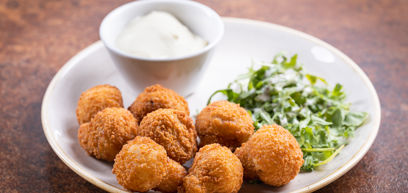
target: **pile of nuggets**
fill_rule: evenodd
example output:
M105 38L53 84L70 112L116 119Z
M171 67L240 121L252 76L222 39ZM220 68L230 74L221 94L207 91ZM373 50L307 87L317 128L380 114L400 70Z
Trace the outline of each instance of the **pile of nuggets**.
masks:
M231 193L238 192L244 179L258 179L271 186L281 186L290 182L299 172L300 168L304 162L302 152L295 138L285 129L277 125L265 125L254 133L253 122L248 112L238 105L227 101L219 101L211 103L197 115L195 125L189 114L188 104L184 98L172 90L156 85L148 87L138 96L128 109L124 109L122 96L119 89L110 85L100 85L89 89L81 94L76 111L77 119L79 124L78 137L81 147L90 155L98 159L113 162L113 173L116 177L119 184L131 191L145 192L151 190L157 190L162 192L209 193ZM187 171L183 164L194 157L192 166Z

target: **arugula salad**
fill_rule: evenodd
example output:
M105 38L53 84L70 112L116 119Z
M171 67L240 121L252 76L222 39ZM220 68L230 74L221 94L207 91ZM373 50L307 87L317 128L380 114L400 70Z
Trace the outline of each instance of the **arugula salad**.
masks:
M254 122L255 130L266 124L279 124L292 133L298 142L303 152L304 163L302 167L302 171L312 171L317 167L325 164L332 160L342 149L348 143L348 139L353 136L354 131L365 122L368 116L367 112L356 112L350 111L350 104L345 102L346 96L340 83L331 88L328 84L325 79L304 72L302 65L298 63L296 54L289 58L283 54L277 54L271 63L263 63L261 67L257 69L251 67L248 73L240 76L225 89L215 91L209 98L208 103L210 103L213 96L220 92L226 96L228 101L239 104L249 112Z

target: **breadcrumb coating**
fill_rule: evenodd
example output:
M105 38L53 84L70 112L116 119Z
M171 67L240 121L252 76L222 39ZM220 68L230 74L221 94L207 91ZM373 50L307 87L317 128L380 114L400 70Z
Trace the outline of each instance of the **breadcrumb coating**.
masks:
M238 192L241 187L243 180L243 168L240 161L231 151L231 150L218 144L210 144L202 147L196 155L192 166L189 170L187 176L183 180L183 184L179 188L179 192L190 193L233 193Z
M119 89L113 86L105 84L106 85L99 85L91 88L82 93L80 96L76 110L77 121L80 125L84 123L89 122L95 114L104 109L108 107L123 107L123 102L121 93Z
M128 109L130 110L136 119L138 124L139 124L143 117L149 113L161 108L168 109L176 109L184 112L189 116L189 110L188 105L184 98L176 93L176 92L170 89L165 88L160 85L156 84L145 88L145 89L135 100Z
M133 116L127 109L114 107L112 108L106 108L95 115L89 123L85 123L81 125L78 131L78 136L79 142L83 149L87 151L91 155L99 159L109 161L113 161L116 155L121 149L124 144L129 140L133 139L136 135L137 131L137 126L135 120Z
M241 146L242 143L247 141L254 131L253 122L248 112L243 108L236 104L226 101L217 101L212 103L203 109L199 114L196 119L196 124L195 124L197 132L200 138L200 147L209 144L214 143L218 143L222 145L226 146L233 150L237 147Z
M163 179L157 188L160 191L166 193L177 192L177 190L178 186L182 184L182 179L186 176L187 172L185 168L179 163L169 158L168 161L167 170L167 174Z
M249 178L258 178L265 183L274 186L281 186L286 184L296 177L304 161L303 158L303 154L298 143L292 134L287 130L278 125L265 125L252 135L250 139L234 152L241 161L245 169L245 176Z
M195 128L192 119L182 111L177 110L173 109L159 109L146 115L141 122L137 135L149 137L159 144L163 146L166 150L169 157L174 160L182 164L184 163L193 157L197 150L197 136Z
M145 192L158 186L167 174L167 170L166 166L168 163L168 158L164 148L149 138L138 136L127 143L117 155L114 163L112 172L116 176L118 183L127 189L132 191Z

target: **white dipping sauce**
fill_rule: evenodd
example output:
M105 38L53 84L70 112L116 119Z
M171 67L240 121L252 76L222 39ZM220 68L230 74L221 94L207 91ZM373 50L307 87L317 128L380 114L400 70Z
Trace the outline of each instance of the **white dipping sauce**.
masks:
M151 58L166 58L182 56L190 54L204 48L208 43L200 37L191 33L189 29L185 26L172 15L166 12L158 11L154 11L144 16L135 18L130 21L116 39L116 44L119 49L132 55Z

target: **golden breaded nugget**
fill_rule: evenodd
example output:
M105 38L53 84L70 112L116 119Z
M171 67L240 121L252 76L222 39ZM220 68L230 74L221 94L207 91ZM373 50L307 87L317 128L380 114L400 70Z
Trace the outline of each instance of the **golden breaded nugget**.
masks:
M243 168L240 161L231 151L231 150L218 144L210 144L202 147L196 155L192 166L189 170L187 176L183 180L183 184L179 188L179 192L190 193L234 193L238 192L241 187L243 180Z
M241 146L242 143L247 141L254 131L253 122L248 112L243 108L236 104L226 101L217 101L212 103L203 109L199 114L196 119L196 124L195 124L197 132L200 138L200 147L207 144L216 143L226 146L233 150L237 147Z
M164 148L147 137L138 136L127 143L117 155L114 163L112 172L116 175L117 181L125 188L132 191L145 192L158 186L167 174L168 157Z
M297 141L290 132L278 125L265 125L252 135L250 139L234 152L241 161L245 169L245 176L249 178L255 178L259 177L260 180L267 184L274 186L281 186L290 182L298 174L303 163L303 154Z
M114 107L112 108L106 108L95 115L89 123L85 123L81 125L78 131L78 137L80 144L90 155L94 156L98 159L109 161L113 161L116 155L121 149L124 144L129 140L133 139L136 135L137 131L137 127L136 122L132 114L128 110L121 108Z
M100 111L108 107L123 107L123 102L121 93L119 89L113 86L105 84L106 85L99 85L91 88L82 93L79 100L77 105L76 112L77 119L79 124L82 124L90 121L93 116Z
M159 191L167 193L176 192L179 185L181 185L183 178L186 176L187 172L185 168L179 163L169 158L168 161L167 170L167 174L157 188Z
M189 116L189 112L188 105L184 98L176 93L176 92L170 89L165 88L160 85L156 84L148 87L140 94L128 109L132 112L136 119L138 124L140 124L140 122L143 118L145 116L149 113L161 108L170 109L175 109L183 111Z
M141 122L138 131L138 135L143 136L149 137L159 144L163 146L166 150L169 157L174 160L182 164L192 158L197 150L197 141L196 143L197 136L195 128L192 119L182 111L177 110L173 109L159 109L146 115Z

